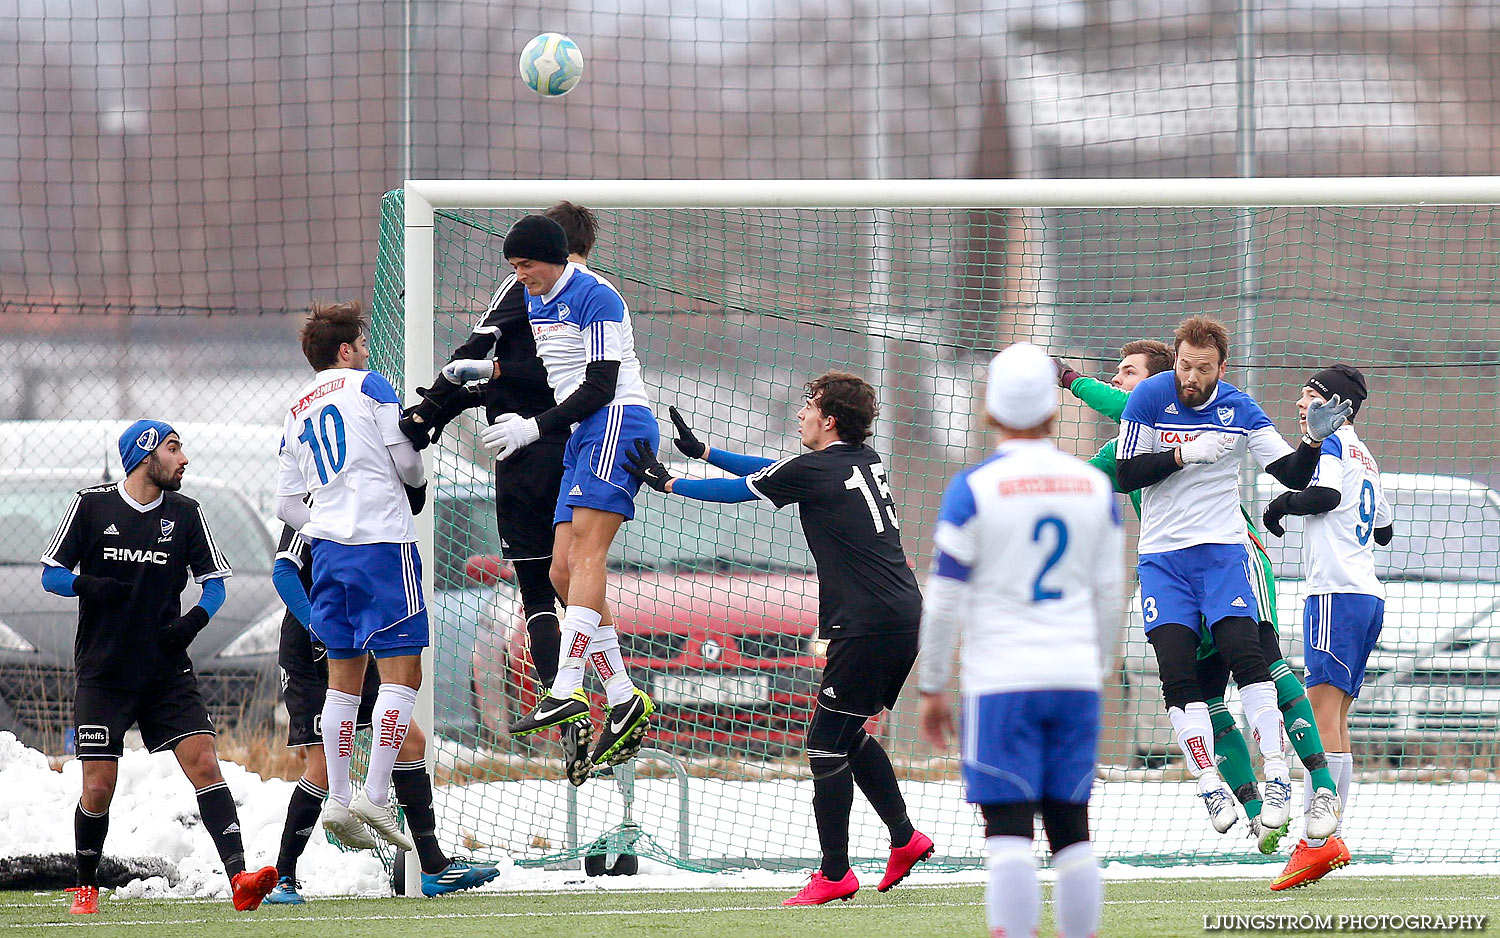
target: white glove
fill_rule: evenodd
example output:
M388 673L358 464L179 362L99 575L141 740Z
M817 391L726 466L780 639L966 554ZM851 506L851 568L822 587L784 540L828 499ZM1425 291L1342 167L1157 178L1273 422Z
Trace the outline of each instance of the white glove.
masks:
M481 431L481 442L486 449L493 451L499 460L507 459L516 452L539 439L540 433L536 418L522 418L518 414L508 413L497 418L495 422Z
M462 385L472 381L486 380L492 378L494 373L494 362L487 359L461 359L447 363L441 370L441 375L453 384Z
M1183 464L1212 464L1230 454L1235 448L1237 441L1236 436L1216 431L1206 431L1181 445L1180 451Z

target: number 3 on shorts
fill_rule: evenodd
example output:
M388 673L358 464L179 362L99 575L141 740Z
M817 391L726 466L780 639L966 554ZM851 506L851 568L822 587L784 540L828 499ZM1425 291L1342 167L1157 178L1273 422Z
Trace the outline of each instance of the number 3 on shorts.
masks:
M1147 596L1142 598L1142 608L1144 621L1148 624L1155 622L1159 614L1157 608L1156 600L1152 597Z

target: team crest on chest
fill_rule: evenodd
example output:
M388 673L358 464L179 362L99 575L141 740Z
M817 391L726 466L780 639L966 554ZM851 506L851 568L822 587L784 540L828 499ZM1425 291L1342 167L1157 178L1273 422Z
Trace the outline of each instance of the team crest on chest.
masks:
M161 519L160 523L161 537L165 539L171 536L175 528L175 521L165 519Z
M1225 426L1230 426L1234 414L1233 407L1217 407L1216 414L1221 424Z
M556 308L559 320L566 320L570 317L571 311L568 305L564 303L558 303Z

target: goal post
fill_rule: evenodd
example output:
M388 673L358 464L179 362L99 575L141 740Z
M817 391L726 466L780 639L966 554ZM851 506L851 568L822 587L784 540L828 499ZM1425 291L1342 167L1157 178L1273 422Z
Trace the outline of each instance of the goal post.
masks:
M1500 376L1500 176L1278 179L982 180L410 181L383 206L371 359L411 398L468 334L506 269L500 243L515 219L565 199L592 208L602 224L591 266L623 291L667 457L674 454L666 407L675 404L712 445L776 457L798 451L793 415L803 382L830 368L859 372L877 387L881 409L874 443L886 461L909 555L925 576L938 502L947 480L989 446L978 416L988 356L1013 341L1029 340L1106 382L1127 340L1170 338L1177 321L1198 312L1222 318L1234 337L1228 381L1242 384L1252 363L1254 395L1288 439L1296 433L1295 397L1312 371L1339 360L1364 369L1372 391L1357 428L1380 462L1398 517L1398 541L1376 552L1388 585L1386 628L1350 720L1357 778L1348 829L1357 858L1475 862L1500 856L1500 836L1468 830L1461 819L1500 812L1500 623L1489 620L1500 605L1500 473L1495 468ZM758 506L689 506L645 490L610 562L626 660L663 706L651 754L625 778L596 777L574 793L560 775L556 742L508 740L502 726L532 698L514 589L475 559L498 554L488 462L477 440L480 417L464 416L427 455L435 483L420 537L435 632L418 714L443 742L432 747L442 838L471 854L537 864L622 852L689 869L796 868L816 862L808 774L799 750L821 648L812 635L815 583L794 514ZM1171 742L1152 655L1133 612L1108 689L1092 826L1102 859L1143 864L1266 862L1243 837L1214 835ZM963 797L955 759L918 742L912 690L873 730L892 753L916 825L937 839L942 864L977 866L984 837ZM1301 528L1272 543L1283 650L1301 675ZM1064 391L1058 445L1086 458L1114 435L1114 425ZM884 829L857 797L850 847L857 864L884 864ZM1253 519L1276 489L1247 468L1243 493Z

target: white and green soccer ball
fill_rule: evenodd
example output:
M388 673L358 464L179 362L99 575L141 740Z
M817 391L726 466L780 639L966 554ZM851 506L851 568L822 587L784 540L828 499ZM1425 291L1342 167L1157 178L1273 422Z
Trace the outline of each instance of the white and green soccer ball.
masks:
M519 63L520 73L527 86L543 97L561 96L572 90L580 82L584 68L584 60L578 45L566 35L551 32L538 35L529 41L523 49Z

